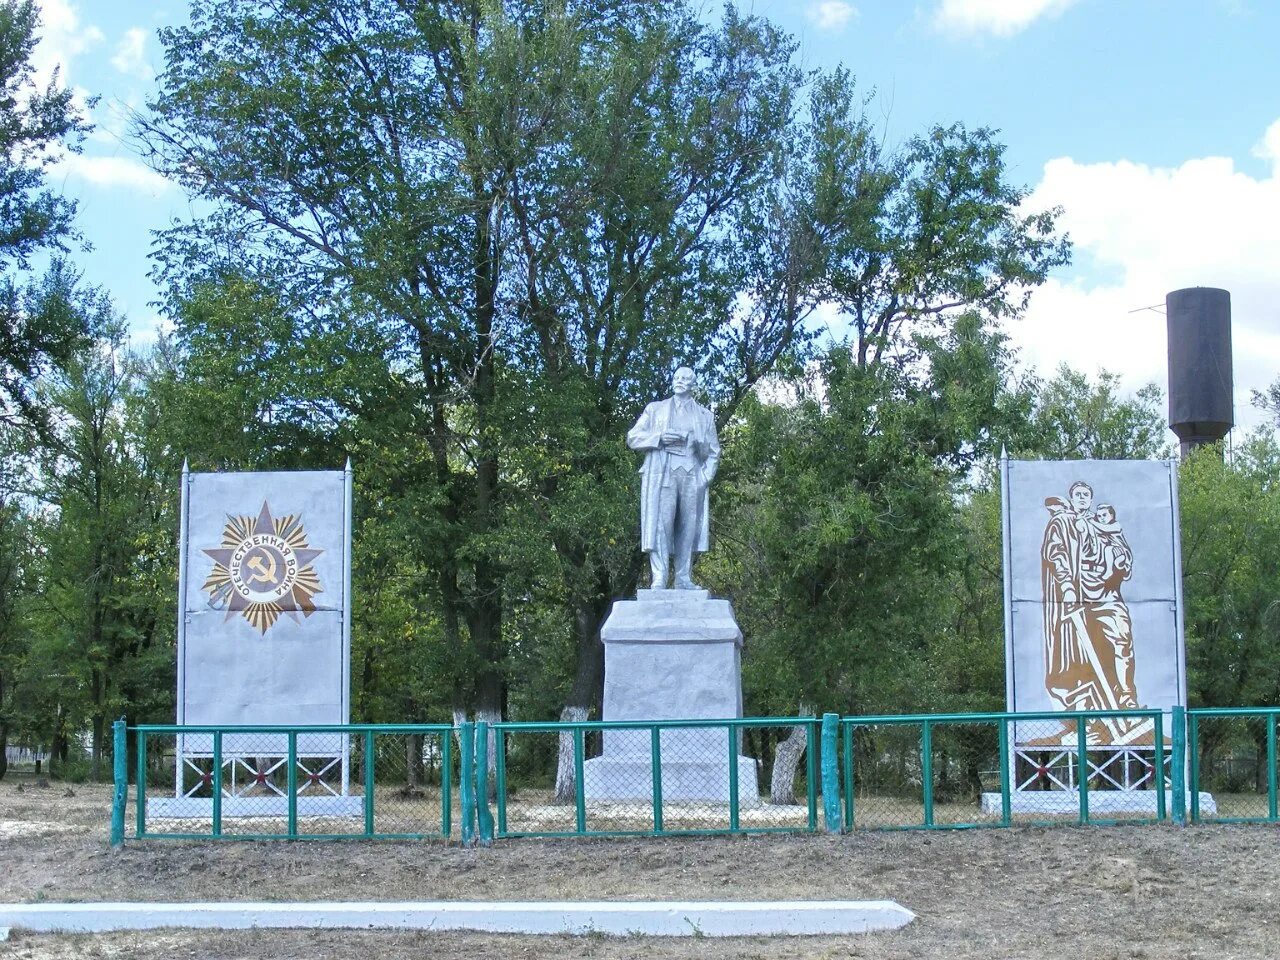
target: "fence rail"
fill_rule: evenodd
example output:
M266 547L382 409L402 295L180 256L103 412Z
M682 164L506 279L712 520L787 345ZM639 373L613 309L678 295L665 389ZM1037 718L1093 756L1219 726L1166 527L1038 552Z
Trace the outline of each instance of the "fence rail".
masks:
M363 725L234 727L151 725L134 727L135 837L140 838L201 839L400 839L449 838L462 811L456 802L462 792L454 758L454 728L449 725ZM127 740L119 724L116 729L117 797L126 768ZM114 818L112 831L123 830L123 817Z
M1147 822L1278 822L1277 708L1175 709L1169 714L1151 710L1074 713L996 713L665 721L226 727L116 724L112 842L124 841L130 771L136 786L133 836L140 838L223 839L458 839L465 843L522 837L634 836L1003 827L1019 824Z
M841 719L844 829L947 829L1059 823L1071 818L1079 823L1152 822L1166 819L1168 757L1163 716L1159 710L1127 711L902 715Z
M494 837L681 835L814 831L818 830L819 778L817 765L819 718L751 718L725 720L576 722L566 723L497 723L490 728L495 759L491 791L486 768L477 768L483 783L477 790L477 801L485 806L492 791L496 814ZM777 764L775 746L795 737L791 756L805 758L785 780L793 789L761 794L765 773L772 775ZM767 748L770 755L767 767L759 754ZM794 790L796 780L803 784L803 792Z
M1279 708L1200 708L1186 711L1187 739L1190 762L1189 772L1190 818L1192 822L1251 823L1280 821L1277 791L1277 719L1280 715Z

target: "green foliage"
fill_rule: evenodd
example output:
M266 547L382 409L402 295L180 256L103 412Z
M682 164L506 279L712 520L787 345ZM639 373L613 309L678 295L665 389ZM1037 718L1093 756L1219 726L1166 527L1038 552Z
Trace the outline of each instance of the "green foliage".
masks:
M1062 365L1052 379L1037 387L1029 422L1009 436L1011 453L1025 449L1044 459L1145 459L1168 456L1170 451L1162 406L1162 393L1155 384L1148 384L1131 397L1122 396L1118 375L1102 372L1095 384L1084 374Z
M142 392L143 362L124 353L111 341L102 341L77 355L42 386L42 401L56 414L51 441L37 454L30 495L46 507L32 515L33 537L41 546L35 562L41 590L30 601L32 636L17 683L24 733L46 744L65 745L88 725L95 778L108 749L109 721L124 713L157 720L171 716L174 559L172 535L177 475L167 451L155 447L156 410Z
M858 366L852 351L842 346L833 349L813 371L815 384L792 406L746 403L742 420L727 437L736 466L719 502L732 504L716 556L726 568L716 572L737 601L754 648L747 662L750 696L757 712L790 711L800 700L857 713L930 706L939 687L930 661L954 639L956 602L950 588L964 564L965 530L957 499L961 474L949 462L965 460L958 448L943 457L937 446L950 433L946 414L964 413L969 397L963 396L940 417L936 391L892 365Z
M1280 705L1280 660L1275 641L1280 624L1280 598L1277 594L1276 570L1280 568L1280 448L1273 433L1258 433L1237 450L1230 463L1224 462L1220 447L1200 447L1181 465L1180 489L1189 697L1192 706Z
M44 189L41 156L56 143L73 150L84 129L65 90L35 91L28 62L36 21L32 3L0 0L0 75L12 118L0 174L0 292L9 352L0 357L5 423L0 448L0 733L48 742L71 770L84 730L100 767L109 719L166 720L172 716L175 496L183 457L198 471L355 467L353 715L367 721L445 720L460 710L540 718L598 707L603 673L599 628L614 598L634 594L644 565L636 546L636 459L622 437L677 363L695 364L722 431L724 459L713 497L714 546L699 575L734 602L746 634L746 711L786 715L805 705L851 712L995 709L1003 703L1003 613L997 456L1138 458L1168 455L1158 389L1123 395L1117 377L1062 370L1045 382L1019 371L1000 326L1023 312L1030 291L1070 255L1053 211L1028 211L993 131L945 124L886 148L850 72L804 73L793 37L729 5L715 23L684 2L518 0L434 3L219 0L194 5L188 25L163 31L166 67L137 133L156 167L187 187L199 212L161 236L157 268L175 330L145 359L123 353L111 304L59 260L39 282L21 277L32 255L74 242L70 204ZM1204 704L1279 702L1280 663L1269 653L1280 547L1274 440L1259 436L1228 465L1203 452L1182 467L1191 698Z
M37 43L38 7L34 0L0 0L0 145L0 423L40 429L44 421L31 390L36 378L84 344L94 319L92 311L78 310L75 273L59 256L77 236L73 227L74 203L47 188L45 171L62 150L77 151L87 126L77 112L71 89L59 86L57 76L43 89L37 85L30 57ZM32 260L39 254L55 255L44 277L34 282L29 277Z

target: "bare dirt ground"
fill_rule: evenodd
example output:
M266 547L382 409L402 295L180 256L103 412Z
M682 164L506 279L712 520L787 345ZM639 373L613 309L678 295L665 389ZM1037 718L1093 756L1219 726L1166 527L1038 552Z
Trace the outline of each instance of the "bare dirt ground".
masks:
M943 832L861 833L846 837L790 836L622 840L506 841L484 850L430 843L204 843L142 840L112 852L107 845L109 788L91 785L34 787L30 780L0 782L0 902L116 900L689 899L895 899L920 917L903 931L854 937L658 939L325 931L154 932L88 936L16 934L0 947L0 958L316 958L358 956L366 958L655 958L947 958L1087 957L1091 960L1280 957L1280 830L1264 826L1149 826L1029 828Z

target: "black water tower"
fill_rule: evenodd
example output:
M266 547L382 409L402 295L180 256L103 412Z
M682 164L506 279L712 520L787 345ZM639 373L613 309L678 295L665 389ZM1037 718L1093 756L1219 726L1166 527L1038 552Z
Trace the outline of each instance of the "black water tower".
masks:
M1168 344L1169 424L1181 442L1182 456L1197 446L1220 441L1233 426L1233 389L1230 294L1225 289L1194 287L1169 292L1166 297Z

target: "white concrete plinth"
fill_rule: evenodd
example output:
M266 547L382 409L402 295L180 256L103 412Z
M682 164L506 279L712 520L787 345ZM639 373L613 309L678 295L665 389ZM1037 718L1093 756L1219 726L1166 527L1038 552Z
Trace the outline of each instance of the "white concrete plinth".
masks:
M1155 816L1157 811L1157 793L1152 790L1089 790L1087 795L1090 817L1105 817L1110 814L1123 813L1137 813ZM1080 800L1078 790L1047 790L1043 791L1015 791L1010 793L1010 811L1014 815L1043 814L1056 816L1065 815L1078 815ZM981 813L998 817L1001 813L1001 794L997 792L984 792L981 798ZM1200 792L1200 810L1207 815L1216 814L1216 802L1210 793ZM1191 795L1187 795L1187 811L1191 809ZM1172 800L1166 793L1166 805Z
M649 800L652 796L652 765L648 754L642 757L602 756L584 762L584 790L586 798L599 801L618 801ZM698 760L688 761L663 759L661 763L661 788L663 802L704 801L722 804L730 803L727 755L724 760ZM763 805L759 794L756 762L750 757L738 756L738 805L744 809L758 808Z
M164 928L237 929L264 928L403 929L530 934L692 936L795 935L838 935L897 929L914 920L914 913L891 901L674 902L514 902L438 901L431 902L195 903L142 903L0 904L0 926L36 931L97 932Z
M607 721L731 720L742 716L740 651L743 637L728 600L712 599L706 590L640 590L636 600L616 601L600 633L606 649L603 718ZM687 727L661 730L659 744L663 800L728 802L730 781L729 734L725 727ZM652 796L652 744L650 730L606 730L602 756L585 762L584 791L587 800L650 800ZM756 765L750 758L737 756L738 800L744 808L760 804Z
M146 800L146 819L211 819L213 812L213 798L148 796ZM354 817L363 815L364 801L362 796L346 795L327 795L307 796L297 797L297 814L301 817ZM288 801L286 796L271 795L243 797L223 797L221 814L222 818L283 817L288 816Z

